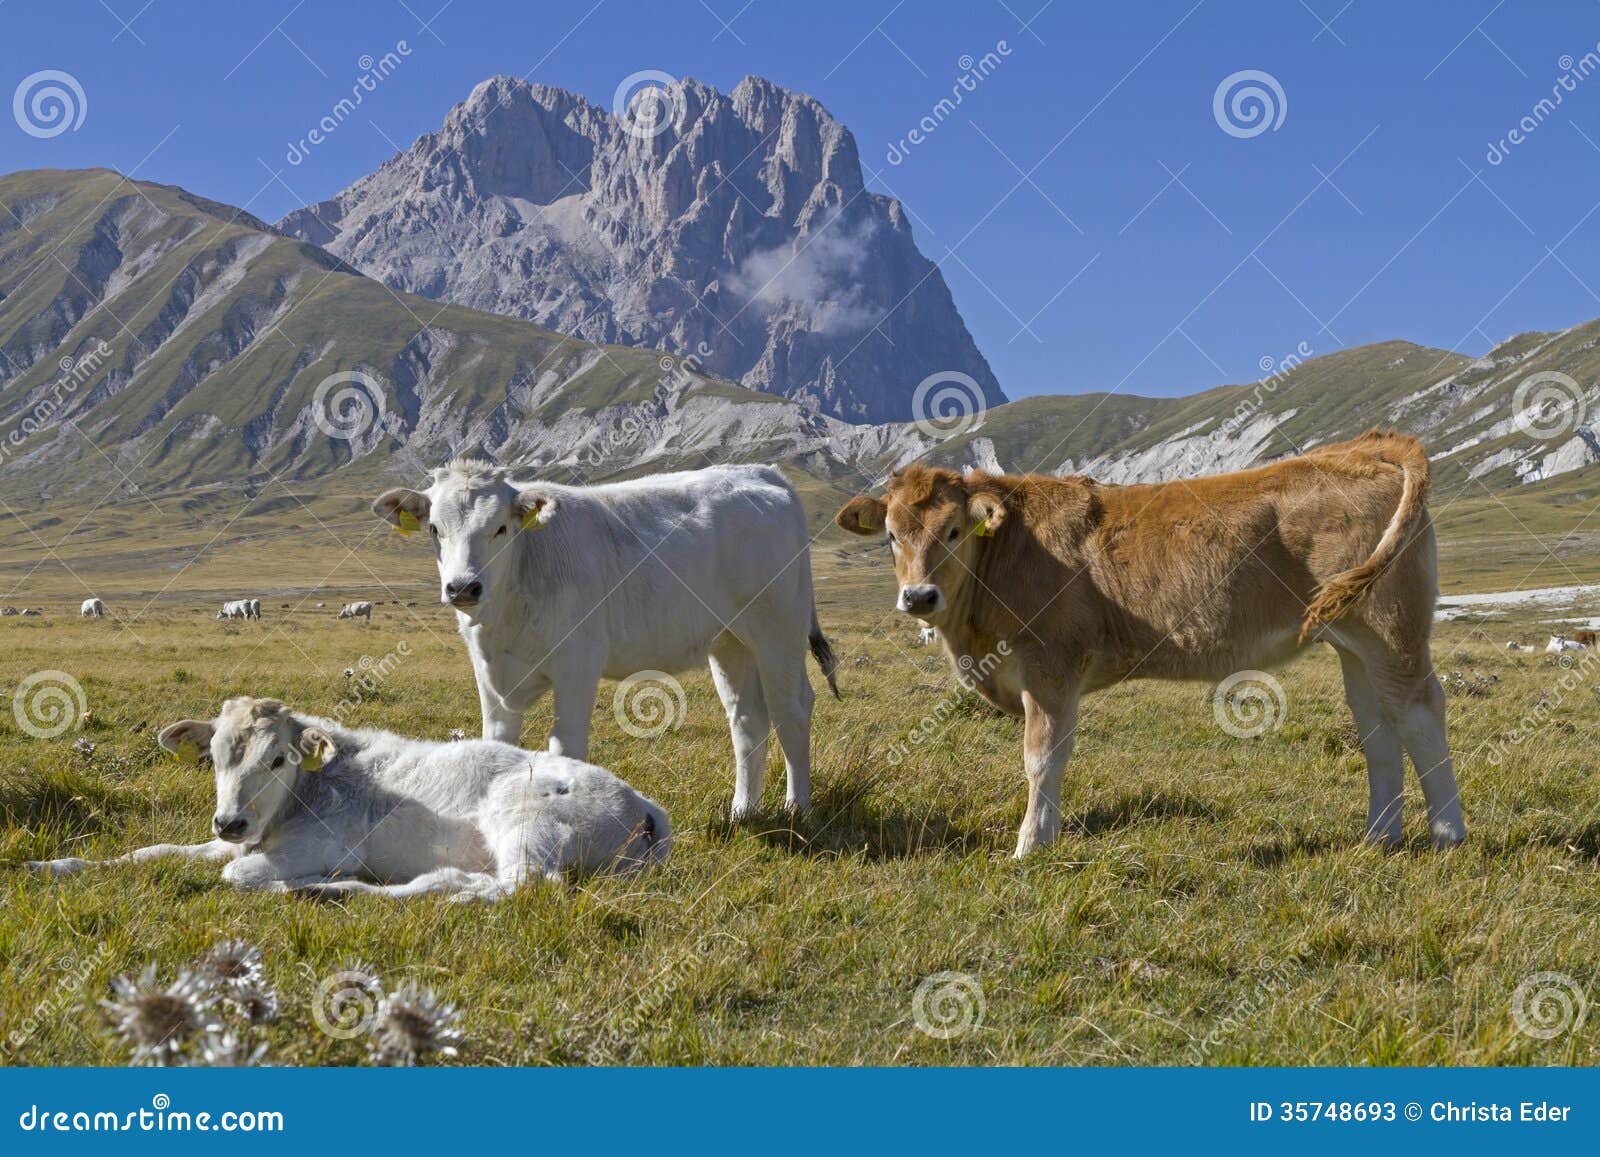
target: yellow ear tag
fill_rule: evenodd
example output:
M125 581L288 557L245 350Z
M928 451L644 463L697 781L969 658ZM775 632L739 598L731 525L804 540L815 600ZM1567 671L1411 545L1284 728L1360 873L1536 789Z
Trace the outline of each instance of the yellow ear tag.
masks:
M408 510L402 509L398 511L395 529L398 533L408 536L420 529L420 521Z
M974 532L978 537L992 537L994 532L990 529L987 516L979 522Z
M187 739L180 742L175 757L183 762L198 764L200 760L200 747L195 741Z
M522 517L521 524L524 529L534 531L541 529L543 524L539 520L539 513L538 509L529 509Z
M321 770L324 764L320 751L311 751L304 755L301 762L302 771L313 772Z

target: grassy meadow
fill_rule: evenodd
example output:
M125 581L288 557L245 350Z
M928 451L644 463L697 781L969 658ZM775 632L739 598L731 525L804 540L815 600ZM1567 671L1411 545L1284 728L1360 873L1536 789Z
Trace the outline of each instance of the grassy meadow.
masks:
M1600 661L1563 668L1542 654L1507 654L1507 637L1541 644L1549 631L1530 610L1510 619L1442 624L1434 644L1440 673L1459 671L1448 710L1470 840L1447 856L1428 851L1420 791L1409 776L1406 848L1389 854L1362 845L1366 776L1331 651L1314 650L1277 674L1284 692L1276 727L1239 739L1221 728L1204 684L1130 683L1090 698L1067 777L1065 838L1022 864L1009 859L1024 803L1020 726L959 693L937 651L913 646L913 625L888 611L893 577L884 554L826 534L815 549L821 618L841 657L842 702L819 696L814 741L816 808L792 823L781 814L781 766L768 773L768 815L736 828L726 822L733 762L720 706L704 670L683 675L688 707L677 728L647 742L624 734L602 684L590 756L665 805L679 832L672 862L649 876L527 888L496 907L356 897L336 904L230 891L213 865L153 864L45 883L16 866L26 858L111 855L149 843L203 841L214 802L210 775L159 752L153 732L242 692L328 714L351 687L343 672L406 651L349 720L431 738L478 729L476 695L451 616L437 605L426 548L373 529L351 506L294 501L228 531L202 509L162 530L127 513L95 537L64 520L37 545L11 535L0 555L1 602L44 608L45 615L0 622L0 1062L15 1064L124 1064L128 1053L105 1032L97 1005L112 978L154 964L165 981L226 937L258 943L283 1014L256 1032L276 1064L358 1064L362 1042L324 1034L311 1016L322 979L360 962L392 986L411 979L459 1007L465 1039L453 1064L851 1064L1585 1064L1600 1061L1600 1015L1545 1038L1518 1030L1517 987L1542 971L1571 977L1567 1002L1600 995L1600 781L1595 777ZM1538 560L1515 530L1497 557L1475 538L1456 552L1483 589L1589 581L1597 569L1580 558ZM82 686L88 718L52 740L23 732L8 701L32 673L67 672ZM260 593L263 622L223 624L212 618L220 600ZM352 596L381 600L371 624L333 621L339 603ZM76 604L91 587L111 604L112 618L81 622ZM926 715L938 718L927 741L890 753ZM549 725L548 702L530 718L524 741L537 746Z

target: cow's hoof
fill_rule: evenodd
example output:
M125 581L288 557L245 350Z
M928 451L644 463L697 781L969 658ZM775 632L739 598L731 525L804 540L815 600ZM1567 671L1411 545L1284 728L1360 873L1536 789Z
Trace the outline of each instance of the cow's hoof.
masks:
M1449 850L1463 843L1467 837L1463 825L1445 824L1437 824L1432 826L1431 834L1433 849L1440 852Z
M336 884L315 883L302 885L288 889L291 895L314 902L325 903L342 900L350 894L348 890Z

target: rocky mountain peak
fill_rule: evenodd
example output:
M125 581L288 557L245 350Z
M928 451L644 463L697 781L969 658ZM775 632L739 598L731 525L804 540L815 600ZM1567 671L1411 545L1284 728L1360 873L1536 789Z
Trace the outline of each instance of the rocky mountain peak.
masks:
M937 267L917 250L906 216L894 200L866 190L854 137L817 100L751 75L726 93L692 78L627 97L618 111L562 89L499 75L483 82L431 133L338 196L287 216L278 227L322 246L396 289L530 320L588 340L655 348L697 358L706 369L750 387L792 398L849 421L911 419L915 388L932 373L965 374L985 406L1005 401L999 385L968 332Z

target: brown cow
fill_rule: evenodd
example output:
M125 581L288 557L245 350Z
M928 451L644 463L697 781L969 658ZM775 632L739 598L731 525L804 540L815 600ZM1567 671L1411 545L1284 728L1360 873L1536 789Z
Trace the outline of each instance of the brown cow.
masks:
M854 497L835 517L841 528L863 536L888 532L900 587L897 608L936 628L951 658L993 705L1024 718L1028 803L1015 854L1052 842L1059 833L1062 772L1072 749L1080 695L1134 677L1213 680L1282 662L1313 640L1330 643L1337 652L1369 770L1368 840L1393 847L1402 840L1403 750L1409 753L1422 781L1434 846L1456 845L1466 834L1445 733L1444 696L1430 663L1429 638L1437 595L1435 538L1426 506L1428 459L1415 438L1376 432L1273 464L1235 473L1156 484L1111 486L1087 478L954 472L915 464L890 476L884 498Z

